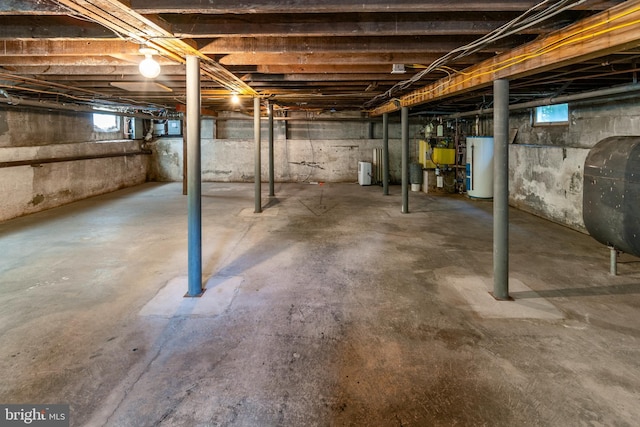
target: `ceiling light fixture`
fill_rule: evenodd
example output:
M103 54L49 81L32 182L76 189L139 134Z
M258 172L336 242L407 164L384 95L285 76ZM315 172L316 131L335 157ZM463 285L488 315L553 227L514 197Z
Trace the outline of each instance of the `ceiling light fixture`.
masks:
M141 48L139 51L140 53L145 55L145 59L140 62L139 67L139 71L144 77L152 79L157 77L160 73L161 69L160 65L153 59L153 55L158 53L155 49L147 48Z
M240 104L240 99L237 93L233 92L232 95L231 100L232 104L236 105Z

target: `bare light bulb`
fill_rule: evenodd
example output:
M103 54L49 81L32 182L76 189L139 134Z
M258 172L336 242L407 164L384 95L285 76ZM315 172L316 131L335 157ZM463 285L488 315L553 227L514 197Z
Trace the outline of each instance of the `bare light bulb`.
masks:
M240 103L240 99L238 95L235 93L233 93L231 99L232 104L237 105Z
M152 49L143 48L139 51L145 55L145 59L139 63L139 70L142 75L147 78L153 79L159 76L161 69L160 65L153 58L153 54L157 52Z

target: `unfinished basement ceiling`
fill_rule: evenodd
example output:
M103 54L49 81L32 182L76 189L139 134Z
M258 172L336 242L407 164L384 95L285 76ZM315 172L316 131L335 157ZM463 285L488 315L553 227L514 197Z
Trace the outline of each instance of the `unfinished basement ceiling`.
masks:
M639 12L639 1L549 1L535 11L540 18L511 34L497 37L464 56L447 61L412 84L397 87L452 51L474 42L526 12L540 2L520 0L491 1L409 0L394 1L316 0L245 1L227 0L128 0L4 0L0 7L0 98L68 104L111 105L137 110L158 109L170 111L181 110L186 102L185 68L183 61L186 55L202 56L202 107L215 111L235 109L229 102L232 91L244 94L244 108L251 109L250 96L260 95L282 109L371 111L433 82L458 75L465 69L500 55L515 55L518 48L609 9L626 6L625 17ZM640 42L629 42L536 70L534 74L522 73L512 76L511 95L513 103L635 83ZM491 87L486 85L468 86L437 101L422 100L412 106L414 112L429 111L454 112L491 106ZM161 50L162 73L153 84L146 84L137 67L143 56L137 51L145 43ZM634 21L627 25L640 36L640 26ZM405 69L405 73L391 73L394 66ZM556 6L559 13L546 16Z

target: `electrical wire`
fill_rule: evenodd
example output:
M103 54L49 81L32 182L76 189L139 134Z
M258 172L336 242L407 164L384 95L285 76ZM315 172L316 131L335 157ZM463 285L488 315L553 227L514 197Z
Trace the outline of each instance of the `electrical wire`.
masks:
M407 89L412 85L420 80L425 76L451 62L477 52L492 43L522 31L527 28L541 23L561 13L587 1L588 0L561 0L549 6L550 0L543 0L526 11L517 17L478 39L472 42L453 50L439 58L422 71L416 74L409 79L398 83L383 93L376 96L365 104L365 108L371 108L386 99L391 98L399 92Z
M569 45L609 33L622 28L633 26L640 24L640 20L636 20L608 28L598 31L593 31L599 27L613 22L630 14L640 11L640 7L616 15L587 27L581 29L558 40L553 43L541 47L535 51L520 55L510 57L503 61L480 68L472 74L468 73L460 73L469 77L457 82L452 87L459 86L471 80L506 69L515 65L540 56ZM421 92L415 93L405 101L410 101L429 92L432 92L450 84L450 81L446 81L433 88ZM575 37L585 32L587 33L579 37Z

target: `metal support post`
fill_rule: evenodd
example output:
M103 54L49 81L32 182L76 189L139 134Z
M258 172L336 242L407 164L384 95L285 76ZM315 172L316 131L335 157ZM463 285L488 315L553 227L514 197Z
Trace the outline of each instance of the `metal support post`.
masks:
M409 111L409 107L402 107L401 112L401 128L402 150L402 165L401 169L402 177L402 208L401 212L406 214L409 213L409 194L408 189L409 185L408 181L409 145L409 125L408 121Z
M255 186L255 209L254 213L262 213L261 198L261 139L260 116L260 97L254 97L254 133L255 149L254 164Z
M494 281L494 289L493 296L498 300L509 300L509 224L508 209L509 205L508 174L509 169L508 158L509 126L509 81L505 79L494 80L494 192L493 205L494 219L493 223Z
M268 107L268 122L269 132L268 136L269 140L269 197L275 197L274 174L274 113L273 104L269 102Z
M202 239L201 196L201 104L200 81L200 62L198 57L190 55L186 58L187 111L188 175L187 181L188 185L188 291L185 297L198 297L204 292L202 286Z
M383 117L383 176L383 195L389 195L389 132L388 128L389 122L389 114L384 112Z

